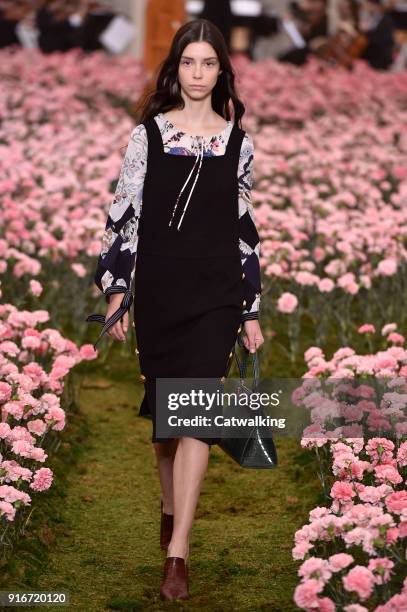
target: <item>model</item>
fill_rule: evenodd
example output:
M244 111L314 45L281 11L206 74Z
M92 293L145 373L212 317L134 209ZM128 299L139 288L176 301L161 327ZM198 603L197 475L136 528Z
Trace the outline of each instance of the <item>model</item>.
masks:
M188 574L189 538L211 447L219 440L200 437L156 438L155 380L159 377L183 378L196 377L222 378L227 374L237 337L240 332L246 349L254 352L264 341L259 322L261 286L259 259L260 249L259 237L254 221L251 193L253 174L253 141L239 125L245 110L235 91L234 75L223 36L214 24L202 18L185 23L176 33L169 52L159 71L155 91L144 100L140 122L131 134L114 199L110 208L95 277L96 284L104 293L108 304L106 316L92 315L87 319L104 323L102 331L118 341L125 341L133 295L131 287L134 279L134 321L141 376L146 391L138 414L153 418L152 441L156 455L161 487L161 547L167 551L160 594L163 599L188 599Z

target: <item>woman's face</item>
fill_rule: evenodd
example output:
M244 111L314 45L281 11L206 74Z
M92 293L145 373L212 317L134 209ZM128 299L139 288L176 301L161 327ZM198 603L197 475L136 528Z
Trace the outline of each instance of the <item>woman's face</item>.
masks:
M181 88L189 97L196 99L200 99L209 95L216 84L219 75L222 71L220 69L220 63L213 47L207 42L202 41L188 44L185 48L180 59L178 73L178 77Z

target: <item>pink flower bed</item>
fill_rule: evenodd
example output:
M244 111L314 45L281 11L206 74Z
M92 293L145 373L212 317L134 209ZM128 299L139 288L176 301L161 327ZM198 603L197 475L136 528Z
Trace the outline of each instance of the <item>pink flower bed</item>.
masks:
M294 593L294 601L299 608L306 610L361 612L393 612L407 610L407 551L406 547L407 529L407 408L407 352L402 347L392 346L373 354L359 355L349 347L341 347L328 361L320 348L313 346L304 354L308 365L303 385L294 392L292 401L310 411L312 425L305 429L301 445L316 452L320 479L329 502L328 507L317 507L309 512L309 522L296 532L292 558L303 561L298 571L300 582ZM395 324L386 324L381 332L388 340L395 331ZM375 333L374 325L364 325L358 333ZM332 383L330 393L322 392L321 382ZM384 391L377 383L380 379L386 383ZM385 436L375 436L376 430L384 430ZM338 392L346 392L346 402ZM358 376L365 377L361 385Z
M85 289L89 286L106 219L107 208L112 198L112 182L117 179L129 135L134 125L123 105L129 99L136 100L144 85L144 77L139 63L128 57L110 58L103 53L83 54L73 51L69 53L44 55L36 52L0 50L0 162L3 168L0 183L0 288L6 301L14 301L16 295L20 295L19 306L31 308L37 305L32 298L39 295L52 316L69 311L75 301L75 314L89 312L89 305L81 302L81 296L88 297ZM84 321L81 329L78 324L78 338L86 328ZM92 287L94 296L100 292Z
M255 137L255 213L262 240L261 257L265 283L264 304L273 300L270 311L288 313L290 319L305 313L315 322L317 340L323 341L336 309L342 341L349 341L344 330L355 325L353 305L367 304L367 315L379 325L390 318L403 326L406 309L391 299L406 269L407 197L407 171L405 161L407 149L407 75L403 73L378 73L359 61L352 73L315 61L302 68L267 60L255 64L240 58L234 58L238 87L248 110L243 123ZM22 307L34 305L29 297L40 290L50 312L68 310L74 296L81 296L89 284L95 295L99 295L91 280L112 195L112 184L117 178L133 122L120 102L136 102L146 82L139 63L129 58L110 58L102 53L83 55L76 51L61 56L22 51L0 51L0 118L0 159L4 167L0 188L0 264L6 301L16 293L16 281L24 280L28 292ZM62 287L66 295L63 309L53 297ZM90 310L87 304L80 304L84 314ZM33 279L41 286L29 284Z
M7 542L5 535L10 523L23 518L25 509L31 505L34 494L48 489L52 485L53 471L45 465L48 458L46 450L48 438L53 431L58 432L64 429L67 415L61 405L61 397L64 387L64 379L74 366L85 360L94 359L97 354L90 343L78 348L74 342L65 338L55 329L42 326L49 320L49 313L43 310L29 311L19 310L10 304L0 304L0 311L0 512L1 542Z
M395 323L384 325L379 337L386 346L382 350L364 355L357 354L351 347L342 347L335 351L331 359L326 359L324 352L318 347L314 346L309 348L304 355L308 368L302 384L294 392L292 398L295 405L302 406L309 411L312 424L304 430L304 436L320 439L322 446L328 440L342 437L352 437L356 438L381 434L400 440L407 435L407 350L398 344L404 344L404 337L396 332ZM372 324L359 327L359 333L372 333L376 330Z
M352 342L346 331L359 324L354 312L362 311L379 326L390 319L403 326L406 320L406 310L401 299L398 304L394 297L407 270L406 236L407 232L407 73L381 73L370 69L364 61L357 62L353 73L315 60L301 68L268 60L254 64L240 58L237 64L240 90L244 95L248 113L243 121L255 136L255 187L253 191L255 214L261 237L261 262L268 299L273 298L272 312L290 313L290 318L305 315L313 321L318 342L323 342L333 321L338 318L337 330L343 343Z
M291 126L300 127L310 120L325 116L339 115L356 120L363 114L374 117L379 112L385 121L394 113L398 114L402 108L406 112L407 76L405 72L392 73L375 71L364 61L356 61L352 73L340 67L334 67L313 57L306 65L301 67L278 62L271 57L255 64L241 56L234 59L234 65L238 73L237 83L250 117L250 126L254 128L260 125L277 123L287 128Z
M330 507L317 507L309 512L309 522L296 532L292 558L303 561L298 571L301 581L294 592L294 601L299 608L306 610L344 610L348 612L362 612L366 610L389 612L407 609L407 578L402 584L402 578L406 576L407 494L405 487L407 472L407 441L396 448L393 442L385 438L372 438L366 444L362 438L344 438L340 441L330 443L329 448L335 480L330 491L332 502ZM302 445L312 448L316 442L308 439Z

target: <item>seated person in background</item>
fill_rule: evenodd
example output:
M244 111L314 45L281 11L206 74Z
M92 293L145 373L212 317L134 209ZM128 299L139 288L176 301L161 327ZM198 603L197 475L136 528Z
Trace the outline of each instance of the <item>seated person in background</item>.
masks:
M81 46L81 40L82 34L81 27L71 19L73 15L78 15L79 19L83 18L87 12L87 7L88 3L84 0L44 0L40 9L38 10L36 18L36 25L39 31L38 43L41 50L45 53L50 53L54 51L67 51L74 47Z
M10 45L19 44L19 40L16 33L16 27L19 22L25 19L27 15L31 12L33 3L28 0L0 0L0 48L2 48Z
M394 37L394 25L392 20L381 0L364 0L363 13L359 25L360 30L366 35L368 43L366 48L361 57L367 61L372 68L385 70L389 68L393 62L393 58L395 42Z
M290 3L290 10L284 14L285 21L294 21L295 25L304 41L304 46L293 49L279 56L279 60L301 65L305 63L309 55L320 45L326 41L328 33L328 24L326 10L326 0L303 0L300 4L295 1Z
M314 50L317 55L322 58L331 63L339 64L347 68L352 68L353 60L361 56L367 45L367 37L359 31L358 26L359 21L358 6L356 0L340 0L337 9L337 20L334 34L325 41L318 45Z
M395 30L398 31L403 31L407 33L407 0L387 0L386 7L387 12L391 17L393 21Z
M198 17L208 19L218 27L222 33L225 39L229 52L230 52L231 31L232 27L233 17L230 2L219 0L204 0L203 4L203 8Z
M92 51L105 48L103 45L98 38L114 18L116 14L111 8L115 3L111 2L107 5L97 1L87 0L87 11L83 18L83 22L81 30L81 47L86 51Z

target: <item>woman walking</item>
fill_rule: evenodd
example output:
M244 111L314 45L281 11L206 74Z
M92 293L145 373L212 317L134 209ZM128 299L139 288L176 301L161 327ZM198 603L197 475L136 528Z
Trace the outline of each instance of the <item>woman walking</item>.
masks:
M128 327L128 311L133 301L131 286L135 280L134 320L140 369L145 391L139 414L153 418L152 441L156 455L161 487L161 547L167 551L160 594L163 599L188 599L188 575L189 537L208 460L210 447L220 440L200 437L156 438L155 380L159 377L197 377L224 378L229 369L237 336L244 329L242 336L246 349L254 352L264 341L258 320L261 289L259 258L259 238L254 221L251 199L253 148L252 138L238 126L245 110L235 91L234 75L223 36L216 26L204 18L185 23L175 34L169 53L158 74L156 90L144 101L140 123L131 134L115 195L109 213L95 277L96 284L104 293L108 304L106 316L92 315L86 320L96 320L104 324L100 337L106 332L117 341L125 341ZM231 120L230 102L233 107L235 120Z

